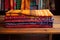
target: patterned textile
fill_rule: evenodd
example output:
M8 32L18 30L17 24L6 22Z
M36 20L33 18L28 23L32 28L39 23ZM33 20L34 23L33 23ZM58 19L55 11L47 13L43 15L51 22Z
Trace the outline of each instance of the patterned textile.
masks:
M52 19L53 14L47 9L45 10L22 10L24 11L18 10L12 10L6 13L5 20L6 27L13 28L49 28L53 27L53 17ZM15 14L16 14L16 15L15 16Z

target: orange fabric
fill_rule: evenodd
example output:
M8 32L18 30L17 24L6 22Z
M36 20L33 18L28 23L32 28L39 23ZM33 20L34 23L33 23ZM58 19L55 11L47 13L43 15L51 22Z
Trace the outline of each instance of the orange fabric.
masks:
M30 0L22 0L21 6L21 10L30 10Z
M18 15L19 17L19 13L27 15L38 16L53 16L53 14L47 9L43 10L11 10L5 14L9 16L8 14L11 13L12 16L14 13L14 15Z
M14 9L13 0L10 0L10 9L13 10Z

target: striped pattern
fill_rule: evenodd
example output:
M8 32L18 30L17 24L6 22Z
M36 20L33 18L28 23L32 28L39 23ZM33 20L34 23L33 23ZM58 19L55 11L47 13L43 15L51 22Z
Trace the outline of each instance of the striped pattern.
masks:
M52 28L53 26L53 19L52 18L53 14L47 9L43 9L45 10L11 10L7 12L5 17L5 21L4 21L6 26L4 27L11 28ZM20 16L20 14L21 14L21 15Z
M47 9L43 10L11 10L6 13L6 17L7 16L11 15L10 16L12 15L13 16L16 14L18 17L20 13L21 14L22 14L35 16L53 16L53 14ZM9 14L10 15L8 15L8 14Z

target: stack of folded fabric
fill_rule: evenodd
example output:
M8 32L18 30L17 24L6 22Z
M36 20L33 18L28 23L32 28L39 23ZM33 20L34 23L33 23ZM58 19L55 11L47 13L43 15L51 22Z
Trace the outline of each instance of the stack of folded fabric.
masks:
M13 10L13 11L10 11L6 13L6 16L5 16L5 24L7 28L52 28L53 27L53 14L49 10ZM16 11L18 11L16 12ZM13 12L14 11L14 12Z

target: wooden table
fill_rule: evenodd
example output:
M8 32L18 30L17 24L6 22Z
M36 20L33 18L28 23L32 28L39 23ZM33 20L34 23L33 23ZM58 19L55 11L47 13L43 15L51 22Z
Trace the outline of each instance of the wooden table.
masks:
M60 28L0 28L0 34L19 34L32 33L36 33L49 34L60 34Z

